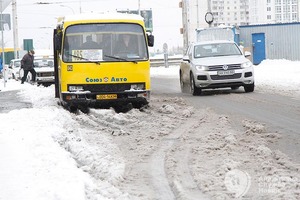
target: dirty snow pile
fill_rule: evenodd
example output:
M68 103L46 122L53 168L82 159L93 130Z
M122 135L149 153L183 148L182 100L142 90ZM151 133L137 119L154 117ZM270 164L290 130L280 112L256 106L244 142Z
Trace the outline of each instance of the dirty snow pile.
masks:
M124 194L116 189L106 180L102 181L94 182L92 177L84 171L93 171L93 165L103 169L98 172L103 177L107 176L113 179L119 176L122 171L122 164L123 160L118 155L118 151L105 137L96 149L85 145L85 141L81 141L80 134L84 134L92 131L82 129L74 117L70 113L58 106L53 96L53 87L46 88L33 86L25 83L18 94L20 98L32 103L32 108L26 108L18 110L14 110L6 114L0 114L1 128L0 132L1 150L1 162L0 169L1 185L0 199L9 199L13 200L24 199L84 199L90 196L104 198L106 194L99 193L98 190L105 188L113 193L108 195L111 198L122 198ZM110 152L114 152L113 158L108 156L106 147ZM96 159L101 165L95 162ZM97 159L103 157L107 159Z
M183 181L178 185L180 179L186 180L189 173L192 176L187 180L194 180L196 188L209 195L210 199L233 199L242 197L246 199L276 199L280 200L289 199L300 199L300 166L293 162L284 154L278 150L274 151L268 148L268 144L273 143L281 137L279 134L267 131L264 125L257 122L245 120L242 121L244 129L238 131L232 128L233 124L228 116L220 115L214 113L209 108L195 113L191 119L183 134L178 138L182 139L169 151L167 158L167 168L168 176L173 180L172 185L180 194L188 199L194 199L186 192L189 185L185 186ZM185 155L189 155L183 163L189 163L188 167L181 163ZM184 171L189 172L180 174L179 171ZM189 183L192 181L185 181ZM236 186L243 185L240 187Z
M57 100L53 98L54 94L54 86L46 87L38 87L28 84L23 85L14 80L8 80L7 85L12 88L20 90L16 95L20 100L32 103L32 108L25 108L0 114L1 127L0 132L0 152L1 157L0 172L1 181L0 198L13 200L26 199L70 199L74 200L93 199L134 199L131 197L139 194L129 194L124 183L125 168L133 165L153 151L159 143L160 138L167 134L179 124L192 114L189 107L184 104L182 99L176 98L170 100L162 98L157 99L153 98L153 106L143 112L134 109L127 113L117 113L111 109L92 109L89 115L81 114L72 114L57 105Z

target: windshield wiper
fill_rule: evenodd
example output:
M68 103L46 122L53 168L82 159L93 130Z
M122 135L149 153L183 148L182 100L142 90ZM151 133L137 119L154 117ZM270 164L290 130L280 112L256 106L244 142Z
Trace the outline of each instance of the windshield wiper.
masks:
M99 65L100 65L101 62L99 61L93 61L86 58L81 57L76 55L71 54L67 54L73 57L78 58L82 60L89 61L87 62L95 63Z
M133 62L133 63L137 64L137 61L127 60L127 59L115 56L107 55L103 55L106 57L115 59L129 62Z

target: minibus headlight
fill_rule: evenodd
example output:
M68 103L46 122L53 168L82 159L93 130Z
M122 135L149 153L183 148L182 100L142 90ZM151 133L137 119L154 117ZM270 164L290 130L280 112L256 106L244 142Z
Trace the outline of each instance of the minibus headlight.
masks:
M83 86L69 86L69 90L70 92L83 91L83 89L84 91Z
M131 84L131 90L144 90L145 88L144 89L144 84Z

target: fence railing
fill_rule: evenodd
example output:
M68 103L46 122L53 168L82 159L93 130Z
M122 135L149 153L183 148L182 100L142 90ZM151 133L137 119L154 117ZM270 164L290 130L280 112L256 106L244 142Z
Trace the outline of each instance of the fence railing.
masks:
M164 58L150 58L150 66L152 67L156 67L165 66L165 63ZM169 67L171 65L180 65L180 64L182 60L182 58L168 58L168 63Z

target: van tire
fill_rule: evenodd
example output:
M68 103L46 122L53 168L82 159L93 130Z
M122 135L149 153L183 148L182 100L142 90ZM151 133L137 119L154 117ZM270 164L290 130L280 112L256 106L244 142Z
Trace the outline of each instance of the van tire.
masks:
M193 73L190 73L190 91L193 96L196 96L201 94L202 92L202 90L200 88L196 87L194 79Z
M253 92L254 91L254 87L255 87L254 83L247 85L244 86L244 89L246 93Z

